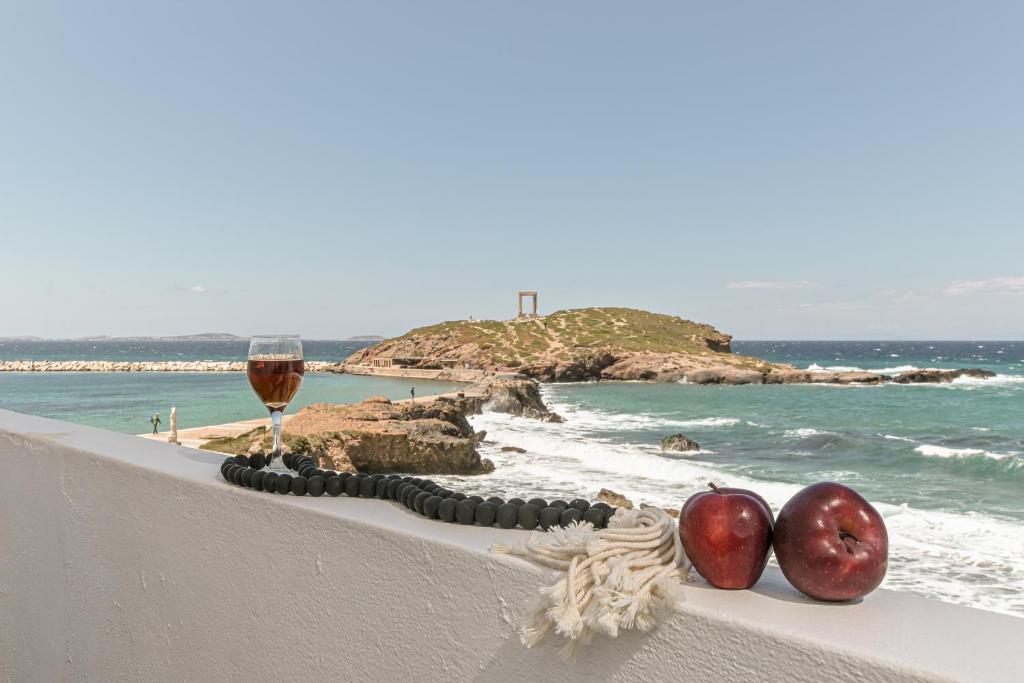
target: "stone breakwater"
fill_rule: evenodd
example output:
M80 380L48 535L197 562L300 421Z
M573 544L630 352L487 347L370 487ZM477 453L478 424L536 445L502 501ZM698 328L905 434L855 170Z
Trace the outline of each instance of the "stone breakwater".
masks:
M31 361L21 360L0 361L0 372L244 372L246 368L246 361L148 361L48 360ZM310 372L324 372L343 373L343 364L325 361L306 361L305 369Z

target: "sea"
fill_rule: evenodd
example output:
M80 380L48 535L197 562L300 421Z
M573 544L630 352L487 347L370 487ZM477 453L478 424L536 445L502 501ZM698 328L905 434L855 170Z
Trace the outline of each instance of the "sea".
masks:
M983 367L997 373L995 379L959 379L949 384L857 386L797 385L704 386L621 382L546 385L542 391L550 407L567 419L563 424L546 423L489 412L471 419L475 428L488 432L481 452L497 465L493 474L435 479L486 495L591 498L606 487L639 502L675 507L710 483L753 489L765 497L776 512L799 489L817 481L837 481L852 487L873 503L885 519L890 539L890 565L884 587L1024 617L1024 342L736 341L734 351L804 368L861 369L893 373L913 368ZM241 373L0 373L0 407L130 433L149 431L148 416L177 406L181 428L261 417L263 410ZM246 342L17 342L0 342L0 359L227 360L245 358ZM450 391L459 385L418 380L308 374L294 407L320 401L349 402L375 395L406 399L414 386L418 396ZM364 344L356 342L305 341L307 360L340 360ZM661 453L660 438L679 432L700 443L700 450L687 453ZM503 445L527 449L525 454L501 451Z

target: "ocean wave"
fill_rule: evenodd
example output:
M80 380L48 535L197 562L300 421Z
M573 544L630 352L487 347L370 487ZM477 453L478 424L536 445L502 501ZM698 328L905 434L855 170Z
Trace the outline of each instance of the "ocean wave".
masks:
M819 430L812 428L801 428L797 429L786 430L783 435L788 438L805 438L815 436L837 436L834 432Z
M563 416L572 427L598 431L639 431L651 429L665 430L670 429L707 428L729 427L741 423L739 418L720 416L712 416L681 420L656 414L642 413L625 413L593 409L585 409L574 405L561 403L549 396L544 397L550 409Z
M608 421L637 425L636 416L562 406L558 409L571 420L565 424L545 423L490 412L470 418L475 428L488 431L488 442L480 450L498 465L493 473L464 479L463 488L488 495L537 495L547 498L573 496L594 497L601 488L610 488L636 502L677 508L691 495L706 488L707 482L754 490L764 496L776 513L804 484L757 478L758 471L700 451L668 458L653 444L624 443L608 432ZM893 489L883 501L872 501L886 520L890 542L890 568L884 587L1001 612L1024 614L1024 558L1018 550L1024 546L1024 523L981 513L910 508ZM913 452L942 466L1005 473L1011 468L1024 475L1024 456L1016 451L996 452L980 448L941 446L894 434L879 434L882 439L913 444ZM835 468L814 473L813 478L829 478L863 486L863 476ZM829 433L807 427L788 431L801 447ZM658 415L639 416L639 423L664 426L667 421ZM502 444L526 448L526 454L500 452ZM697 417L712 426L730 417ZM596 424L574 423L573 418L581 416Z
M951 458L967 458L971 457L982 456L996 460L1002 460L1015 457L1016 453L999 453L976 448L953 448L928 444L923 444L913 449L918 453L928 457Z
M948 386L957 387L981 387L1008 386L1024 384L1024 376L1018 375L997 374L995 377L987 378L983 378L964 376L958 377L948 384Z
M914 443L918 443L916 440L906 437L899 436L895 435L883 434L883 438L889 440L905 442Z

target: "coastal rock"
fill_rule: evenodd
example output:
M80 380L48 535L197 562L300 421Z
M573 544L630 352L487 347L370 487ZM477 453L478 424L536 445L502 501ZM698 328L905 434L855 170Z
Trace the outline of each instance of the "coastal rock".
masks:
M481 458L476 449L475 434L458 402L441 400L395 403L372 400L350 405L314 404L301 410L285 424L285 439L297 451L306 452L316 457L321 466L342 471L357 471L371 473L478 474L493 471L494 465L490 460Z
M547 422L565 422L562 417L550 411L543 401L538 383L534 380L527 378L497 378L487 383L483 392L482 399L485 407L492 411L541 420Z
M633 509L633 503L623 495L608 489L602 488L596 497L597 502L603 502L614 507L619 507L627 509Z
M721 366L717 367L694 370L686 373L685 378L689 383L701 385L706 384L723 384L730 385L759 384L764 383L765 372L756 369L732 366Z
M527 450L523 448L515 446L503 446L499 449L503 452L513 452L521 454L527 453Z
M961 377L968 377L980 379L989 379L996 376L995 372L976 368L968 369L943 370L935 369L920 369L902 372L893 377L891 381L902 384L927 383L947 383Z
M699 444L682 434L676 434L662 438L660 445L662 451L695 451L700 450Z

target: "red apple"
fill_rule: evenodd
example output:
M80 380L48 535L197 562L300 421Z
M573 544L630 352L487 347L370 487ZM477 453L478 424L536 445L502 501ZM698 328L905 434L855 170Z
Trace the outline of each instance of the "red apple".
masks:
M712 483L711 490L698 493L690 497L683 506L680 515L680 536L685 551L697 572L715 587L727 589L744 589L754 585L762 574L772 548L772 515L767 503L755 493L741 489L718 488Z
M839 483L823 482L807 487L791 498L781 510L774 531L774 550L783 573L793 586L810 597L827 601L847 601L867 595L882 582L887 570L888 542L886 527L880 514L861 495Z

